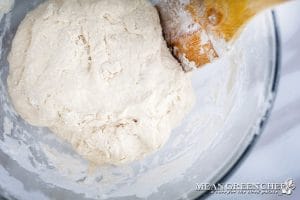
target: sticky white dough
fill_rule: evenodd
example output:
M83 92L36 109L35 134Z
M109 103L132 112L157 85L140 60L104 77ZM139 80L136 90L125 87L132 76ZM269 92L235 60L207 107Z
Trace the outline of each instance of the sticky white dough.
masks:
M162 30L156 9L146 0L49 0L39 6L28 14L19 27L13 42L12 49L9 56L10 72L8 79L9 92L16 110L30 124L48 128L71 144L77 152L85 158L97 164L119 164L139 159L161 147L167 141L172 129L176 127L192 107L195 99L191 84L190 75L183 72L181 67L172 56L167 47L162 35Z

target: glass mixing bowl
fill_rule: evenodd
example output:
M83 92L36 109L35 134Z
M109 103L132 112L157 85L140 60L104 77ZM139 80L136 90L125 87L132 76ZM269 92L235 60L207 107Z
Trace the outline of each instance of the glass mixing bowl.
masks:
M74 152L70 146L58 138L46 128L34 127L22 120L14 110L8 94L6 81L9 69L7 58L13 37L20 22L26 14L43 0L16 0L12 10L2 17L0 25L0 79L0 194L8 199L115 199L194 199L204 194L196 190L197 183L215 183L227 174L237 162L261 132L273 103L276 92L279 63L279 48L277 28L275 19L271 12L267 12L257 17L248 25L235 45L235 50L227 57L194 73L193 80L197 101L193 110L185 119L181 125L174 130L168 143L160 150L144 159L122 166L104 166L98 167L92 166ZM225 104L227 114L223 116L217 116L221 108L223 113ZM236 91L234 95L226 96L221 92L228 91ZM208 84L212 87L204 89ZM214 97L212 102L209 95ZM228 81L222 83L223 78Z

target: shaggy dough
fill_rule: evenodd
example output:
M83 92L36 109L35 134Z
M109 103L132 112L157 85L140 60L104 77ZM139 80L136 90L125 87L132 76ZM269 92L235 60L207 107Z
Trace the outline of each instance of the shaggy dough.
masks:
M161 147L167 140L172 128L176 127L194 104L194 96L189 75L184 73L176 60L171 55L163 38L158 14L154 7L146 0L48 0L27 15L21 24L14 39L9 57L10 69L8 80L9 91L15 108L22 117L32 125L47 127L70 143L80 155L97 164L109 163L118 164L135 160Z

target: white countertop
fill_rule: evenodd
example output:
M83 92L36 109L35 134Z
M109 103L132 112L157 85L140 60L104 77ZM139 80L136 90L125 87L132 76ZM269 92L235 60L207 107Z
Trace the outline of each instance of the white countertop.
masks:
M206 198L209 200L217 200L228 199L232 200L236 199L277 200L285 199L296 200L300 200L300 108L300 19L300 1L295 1L282 6L276 9L282 40L282 63L281 78L279 86L279 90L275 105L268 123L265 130L258 140L258 141L251 151L249 155L232 175L230 178L226 179L226 183L256 183L283 182L291 178L296 182L296 188L291 196L263 195L245 195L241 196L227 195L219 195L215 194Z

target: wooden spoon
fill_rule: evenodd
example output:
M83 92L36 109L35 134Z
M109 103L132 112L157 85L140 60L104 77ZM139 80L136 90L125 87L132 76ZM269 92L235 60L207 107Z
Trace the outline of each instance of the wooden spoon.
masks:
M228 43L234 40L239 34L244 25L254 16L261 11L288 0L160 0L156 6L160 14L162 24L164 31L165 38L169 46L172 50L174 54L183 65L185 70L189 70L194 67L199 68L208 63L210 63L217 58L219 58L225 50Z

